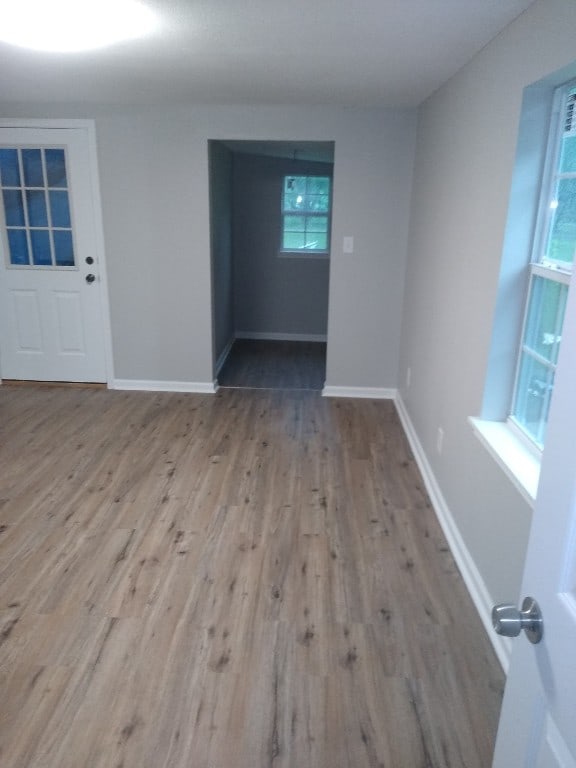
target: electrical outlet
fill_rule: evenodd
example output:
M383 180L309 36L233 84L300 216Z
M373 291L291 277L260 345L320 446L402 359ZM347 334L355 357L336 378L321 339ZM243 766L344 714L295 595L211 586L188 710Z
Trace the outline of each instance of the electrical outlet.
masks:
M409 388L410 388L411 382L411 369L412 368L408 367L406 373L406 387Z
M444 430L440 427L438 427L436 443L437 452L440 454L442 453L443 444L444 436Z

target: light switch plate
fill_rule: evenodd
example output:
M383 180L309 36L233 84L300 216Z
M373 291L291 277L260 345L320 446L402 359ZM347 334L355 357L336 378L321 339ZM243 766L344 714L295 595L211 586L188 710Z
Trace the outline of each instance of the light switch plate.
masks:
M354 251L354 238L351 236L344 236L343 241L343 254L352 254Z

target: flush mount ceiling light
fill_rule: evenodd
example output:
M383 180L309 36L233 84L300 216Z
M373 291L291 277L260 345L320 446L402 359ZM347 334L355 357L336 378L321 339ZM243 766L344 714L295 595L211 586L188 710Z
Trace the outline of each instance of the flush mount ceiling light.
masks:
M42 51L61 52L79 52L105 47L118 42L148 35L157 25L157 19L150 9L135 0L0 0L0 40L18 46Z

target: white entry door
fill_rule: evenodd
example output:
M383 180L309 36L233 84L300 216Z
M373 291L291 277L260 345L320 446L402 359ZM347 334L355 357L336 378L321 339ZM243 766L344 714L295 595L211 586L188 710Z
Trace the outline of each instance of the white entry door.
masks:
M0 377L7 379L54 381L106 382L105 326L102 302L103 274L99 258L94 182L91 169L89 136L86 128L16 128L0 127L0 184L2 197L0 213Z
M532 525L521 596L531 596L539 603L543 616L544 636L539 644L531 644L523 634L513 640L513 650L502 710L493 766L497 768L576 768L576 291L573 287L569 295L560 354L547 430L539 490Z

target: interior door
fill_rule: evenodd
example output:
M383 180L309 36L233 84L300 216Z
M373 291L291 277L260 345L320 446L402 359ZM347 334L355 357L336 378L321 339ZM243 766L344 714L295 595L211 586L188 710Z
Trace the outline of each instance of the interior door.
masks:
M86 128L0 128L0 183L2 194L0 210L0 375L6 379L51 381L106 382L105 332L103 323L101 271L99 267L88 134Z
M548 424L538 495L533 518L521 596L531 596L537 600L542 611L544 632L541 642L533 645L523 636L515 638L497 740L493 768L576 768L576 289L569 293L562 342Z

